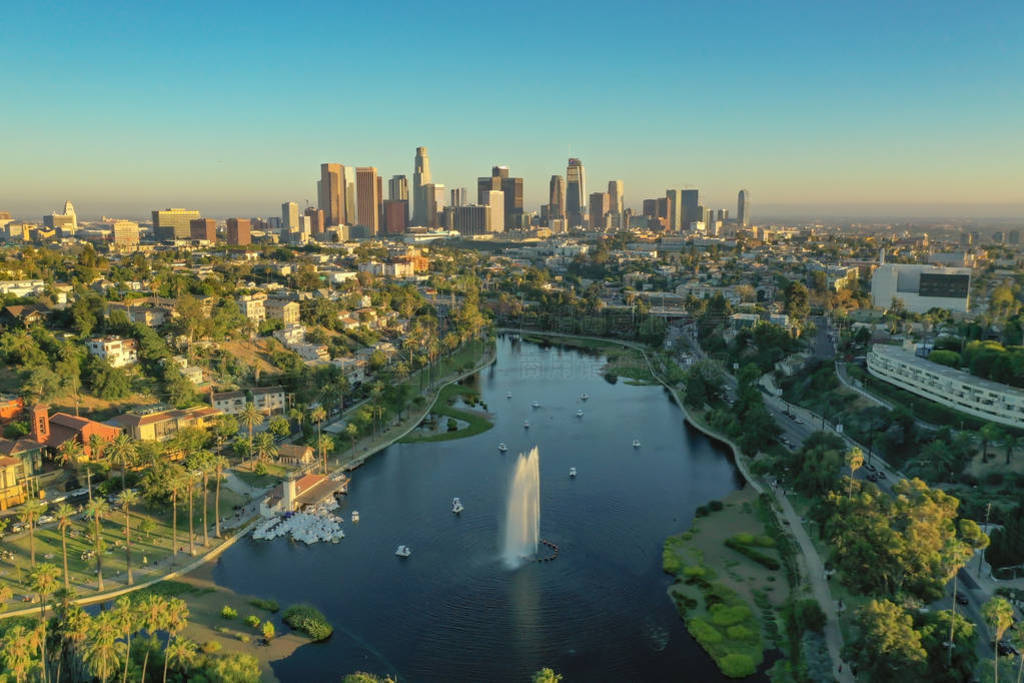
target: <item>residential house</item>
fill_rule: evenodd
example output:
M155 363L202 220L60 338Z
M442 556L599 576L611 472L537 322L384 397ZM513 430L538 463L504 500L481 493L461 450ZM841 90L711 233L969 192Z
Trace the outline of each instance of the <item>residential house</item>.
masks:
M300 314L300 306L298 302L275 298L271 298L266 301L264 305L267 319L282 321L286 326L299 324Z
M267 414L284 413L287 408L287 399L285 390L283 386L271 386L269 387L259 387L251 389L254 406L262 413Z
M256 323L262 322L267 316L265 306L267 299L267 294L260 292L253 294L240 296L237 300L240 309L243 315L248 319Z
M278 458L281 463L291 465L304 465L308 464L314 460L314 451L311 446L305 445L286 443L278 445Z
M115 336L107 336L90 339L86 343L88 351L93 355L106 360L112 367L119 368L135 364L138 359L138 346L136 340Z
M18 458L6 456L0 456L0 510L6 510L10 507L24 503L27 498L27 474L23 462Z
M17 328L21 328L26 329L35 324L45 322L49 314L49 310L44 306L31 304L29 305L17 305L7 306L0 310L0 327Z
M190 428L205 430L213 427L221 411L209 406L203 405L184 409L150 410L133 411L113 418L108 422L121 429L138 441L151 441L162 442L172 439L183 429Z

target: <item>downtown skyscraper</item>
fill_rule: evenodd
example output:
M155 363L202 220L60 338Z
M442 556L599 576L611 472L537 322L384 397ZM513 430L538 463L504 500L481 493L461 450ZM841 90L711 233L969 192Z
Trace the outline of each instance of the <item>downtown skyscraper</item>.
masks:
M342 165L337 163L321 163L321 177L319 185L318 208L324 211L324 218L328 226L340 225L343 221L344 206L343 201Z
M414 162L413 187L413 204L412 221L413 225L425 225L427 221L427 200L425 186L431 183L431 176L429 164L428 150L425 146L417 147Z
M568 162L566 180L566 212L570 227L579 227L584 225L583 218L587 200L584 166L578 158L570 158Z
M749 212L749 207L750 197L749 192L745 189L741 189L738 194L737 211L737 221L740 227L745 227L749 226L750 219Z
M566 202L566 191L564 178L560 175L551 175L549 186L548 218L556 220L565 218Z

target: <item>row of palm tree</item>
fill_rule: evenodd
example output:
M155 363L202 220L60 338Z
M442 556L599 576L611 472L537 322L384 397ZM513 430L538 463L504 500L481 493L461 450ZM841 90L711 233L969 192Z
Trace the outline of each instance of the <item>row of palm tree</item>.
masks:
M148 594L138 597L121 596L112 607L92 617L74 602L74 592L59 588L59 569L52 564L42 563L31 572L30 589L39 596L40 608L39 623L33 628L19 624L9 629L0 640L0 664L19 683L37 675L40 681L111 679L119 677L123 680L145 680L151 652L163 652L163 678L165 682L172 664L177 668L190 666L198 653L195 644L180 635L188 623L189 611L185 602L179 598ZM140 670L132 671L131 640L142 635L149 637ZM56 595L53 620L46 620L47 599ZM159 635L162 631L168 635L163 642Z

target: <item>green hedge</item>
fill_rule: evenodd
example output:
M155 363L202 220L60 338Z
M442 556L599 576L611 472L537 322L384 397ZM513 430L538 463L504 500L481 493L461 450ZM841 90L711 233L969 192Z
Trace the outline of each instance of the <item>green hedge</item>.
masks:
M780 562L774 558L767 555L737 540L736 537L731 537L724 542L726 546L741 553L745 556L770 570L777 570L781 568Z

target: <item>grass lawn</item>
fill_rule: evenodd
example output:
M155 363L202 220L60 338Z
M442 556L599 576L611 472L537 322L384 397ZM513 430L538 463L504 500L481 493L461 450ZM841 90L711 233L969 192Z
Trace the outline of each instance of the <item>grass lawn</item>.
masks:
M172 548L171 509L138 505L131 511L131 563L135 583L142 583L169 571ZM95 559L83 559L83 554L94 547L88 536L93 526L93 519L83 520L76 517L67 537L68 564L72 586L81 595L95 592L97 587ZM106 547L102 560L105 591L126 586L124 539L124 514L118 509L109 511L101 520L101 531ZM5 536L2 546L14 553L14 560L0 560L0 581L10 586L15 595L15 602L19 607L24 606L20 601L27 592L27 572L30 567L30 541L28 533ZM63 568L61 535L54 522L35 529L36 563L47 562ZM181 500L178 507L177 544L185 551L177 556L176 565L181 566L189 560L187 500ZM193 497L194 527L197 534L196 553L200 554L206 549L202 545L202 495ZM245 502L242 497L221 486L220 515L226 518L233 510L234 505ZM210 548L218 542L213 536L214 514L214 493L212 489L208 495L207 521L210 525ZM139 529L144 520L151 520L154 526L150 533L144 533Z
M472 388L457 384L451 384L442 389L431 411L443 424L448 417L465 422L467 425L455 431L447 431L431 434L419 434L415 431L411 432L400 440L405 443L444 441L472 436L482 433L492 428L493 424L482 411L470 410L453 407L457 398L470 399L478 398L479 394Z
M254 488L263 488L277 485L287 477L291 470L289 468L282 465L271 463L263 463L266 470L266 474L258 474L251 470L238 467L233 470L236 476L245 483Z
M780 629L776 624L775 612L786 600L789 590L778 552L757 514L757 493L748 487L731 494L723 501L721 509L695 519L689 531L668 538L663 549L663 568L678 579L667 590L693 636L711 656L724 674L731 677L743 677L753 674L763 661L764 643L776 644Z

